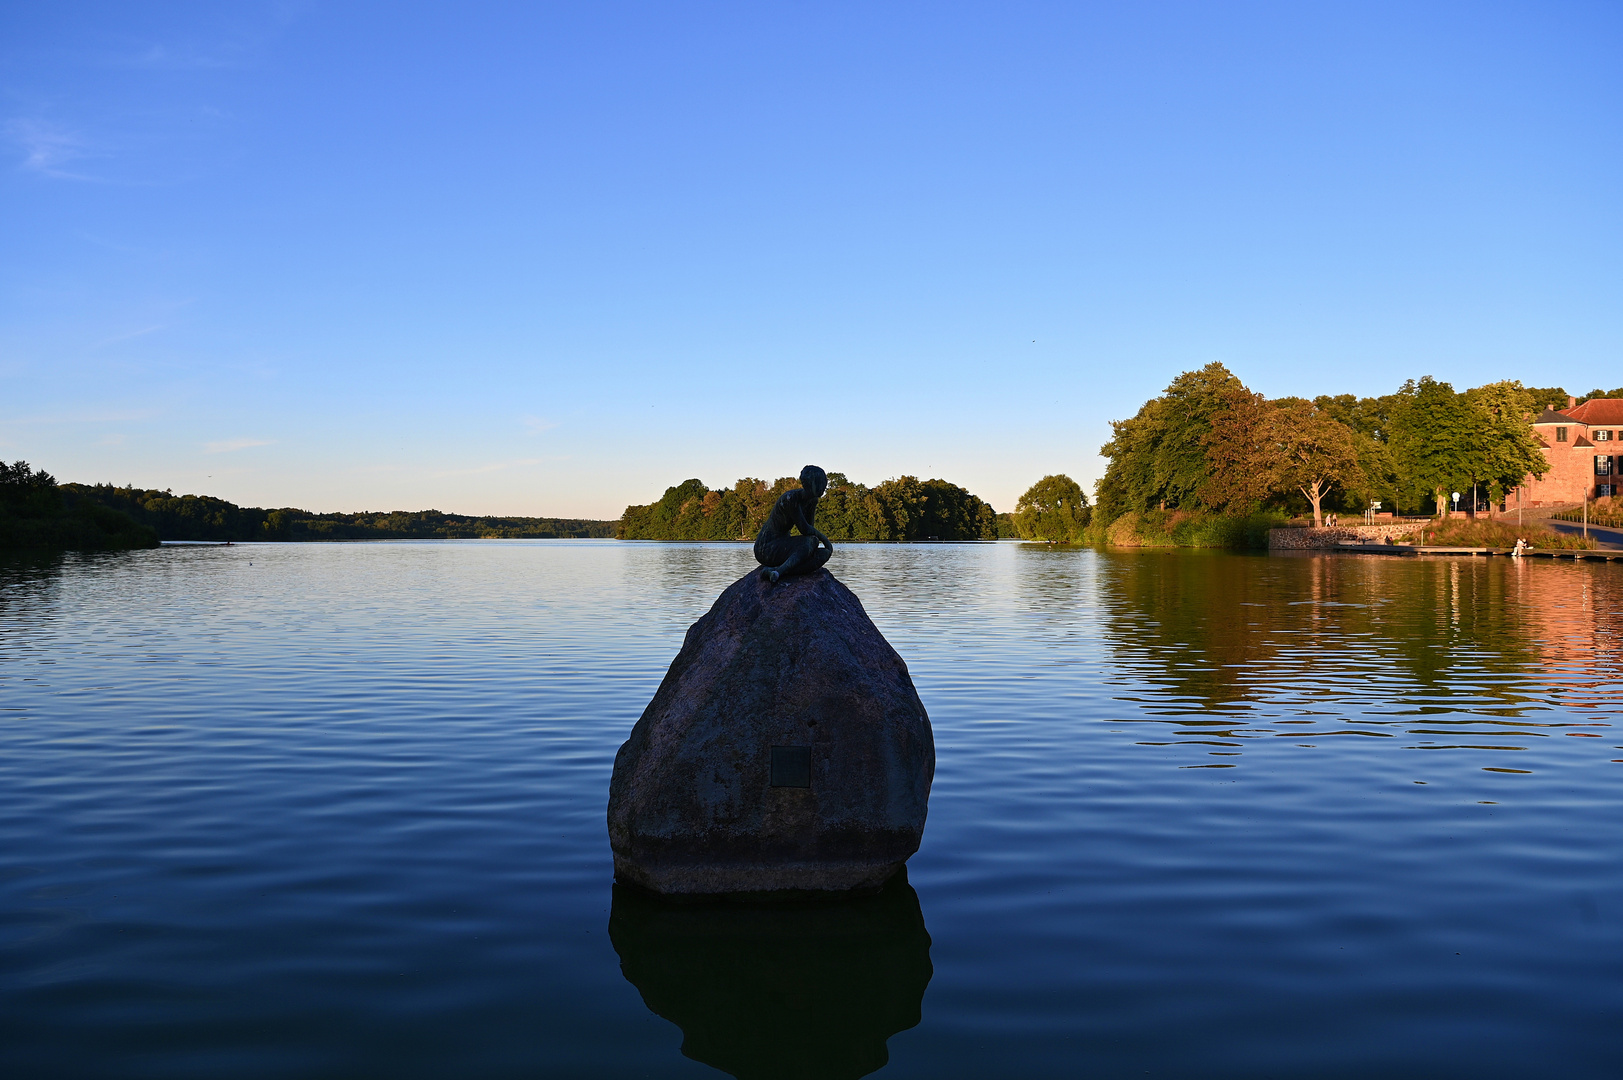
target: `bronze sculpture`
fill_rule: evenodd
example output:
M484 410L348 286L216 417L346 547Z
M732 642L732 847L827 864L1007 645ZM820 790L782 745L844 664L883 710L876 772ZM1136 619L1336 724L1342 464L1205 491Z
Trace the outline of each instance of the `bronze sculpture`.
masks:
M785 492L775 503L755 541L754 554L768 580L775 583L782 577L809 573L823 566L832 554L833 548L827 536L814 526L817 503L827 489L827 475L819 466L807 465L800 471L801 488ZM799 529L799 535L791 535L791 528Z

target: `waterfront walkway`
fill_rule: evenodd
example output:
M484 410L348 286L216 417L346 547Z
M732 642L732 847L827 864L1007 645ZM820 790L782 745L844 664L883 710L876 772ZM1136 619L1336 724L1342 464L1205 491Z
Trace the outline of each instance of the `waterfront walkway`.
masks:
M1599 527L1591 523L1588 527L1588 536L1608 548L1623 549L1623 530L1613 528ZM1580 523L1549 519L1542 523L1555 531L1571 535L1582 535L1584 526Z
M1333 548L1316 549L1320 551L1335 551L1354 554L1405 556L1511 556L1511 549L1505 548L1386 544L1362 544L1354 542L1345 542ZM1614 544L1598 549L1570 549L1526 548L1521 557L1609 561L1623 561L1623 546ZM1591 526L1591 537L1600 541L1604 538L1595 536L1596 530Z

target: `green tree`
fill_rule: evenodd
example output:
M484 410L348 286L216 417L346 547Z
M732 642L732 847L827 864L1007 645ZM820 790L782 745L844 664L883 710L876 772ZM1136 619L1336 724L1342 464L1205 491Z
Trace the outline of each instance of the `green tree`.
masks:
M1314 405L1320 410L1350 428L1357 438L1359 465L1358 476L1345 482L1339 493L1331 493L1336 508L1361 510L1376 500L1391 504L1397 502L1398 482L1389 445L1392 416L1403 400L1400 394L1361 398L1348 394L1336 395L1320 395L1314 399Z
M1014 523L1022 539L1054 543L1074 543L1080 541L1089 522L1090 510L1087 499L1080 486L1066 474L1054 474L1043 477L1019 498L1014 515Z
M1309 402L1300 400L1271 410L1265 423L1272 459L1271 470L1276 486L1298 490L1311 504L1315 527L1323 527L1323 498L1331 488L1361 480L1358 437L1353 430Z
M62 498L56 479L45 470L34 470L27 461L19 460L9 465L0 460L0 503L17 513L48 514L62 507Z
M33 469L24 460L9 465L0 461L0 549L85 550L118 550L159 546L159 537L154 530L137 522L127 514L83 496L70 485L60 485L48 472Z
M1477 414L1476 422L1480 430L1480 459L1473 469L1472 485L1479 481L1487 484L1490 501L1503 503L1506 491L1519 486L1528 475L1543 476L1550 465L1541 451L1530 421L1537 405L1536 398L1517 381L1507 380L1492 383L1467 391L1465 397ZM1470 513L1475 514L1474 499Z
M1559 411L1565 409L1570 395L1563 387L1528 387L1527 391L1533 403L1533 410L1535 414L1541 412L1547 407L1552 407Z
M1409 380L1400 391L1401 402L1394 411L1390 446L1399 483L1399 499L1412 507L1420 507L1430 498L1439 517L1448 509L1450 491L1467 489L1478 471L1485 452L1479 411L1449 385L1427 376L1417 381Z
M1106 522L1127 511L1200 505L1198 493L1207 478L1208 464L1205 442L1214 416L1228 408L1233 392L1245 392L1245 386L1220 363L1213 363L1199 370L1181 374L1169 384L1163 396L1148 401L1132 419L1112 422L1113 437L1100 451L1110 462L1098 488L1097 511Z
M1276 408L1259 395L1239 386L1224 392L1225 407L1212 416L1209 429L1202 439L1209 468L1197 494L1203 504L1214 509L1235 513L1250 513L1275 490L1279 460L1270 419Z

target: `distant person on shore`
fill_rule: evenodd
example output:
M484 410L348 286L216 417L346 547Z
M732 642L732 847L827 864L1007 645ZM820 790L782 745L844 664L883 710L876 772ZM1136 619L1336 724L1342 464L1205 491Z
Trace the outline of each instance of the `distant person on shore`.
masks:
M1523 553L1527 546L1524 539L1518 537L1510 554L1514 557L1520 557Z
M800 473L801 488L787 491L777 500L758 534L754 547L755 558L763 567L763 576L775 583L782 577L809 573L823 566L832 554L833 548L827 536L815 527L814 520L817 504L827 487L827 475L819 466L807 465ZM801 535L791 535L791 528L797 528Z

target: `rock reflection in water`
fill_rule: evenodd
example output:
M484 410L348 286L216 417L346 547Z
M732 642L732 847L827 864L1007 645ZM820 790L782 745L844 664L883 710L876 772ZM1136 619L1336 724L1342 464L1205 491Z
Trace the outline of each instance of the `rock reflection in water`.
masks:
M839 902L787 905L680 905L616 884L608 931L623 972L652 1011L683 1029L682 1054L741 1078L858 1078L886 1065L888 1037L919 1024L923 995L932 975L929 938L915 891L901 874L877 894Z

